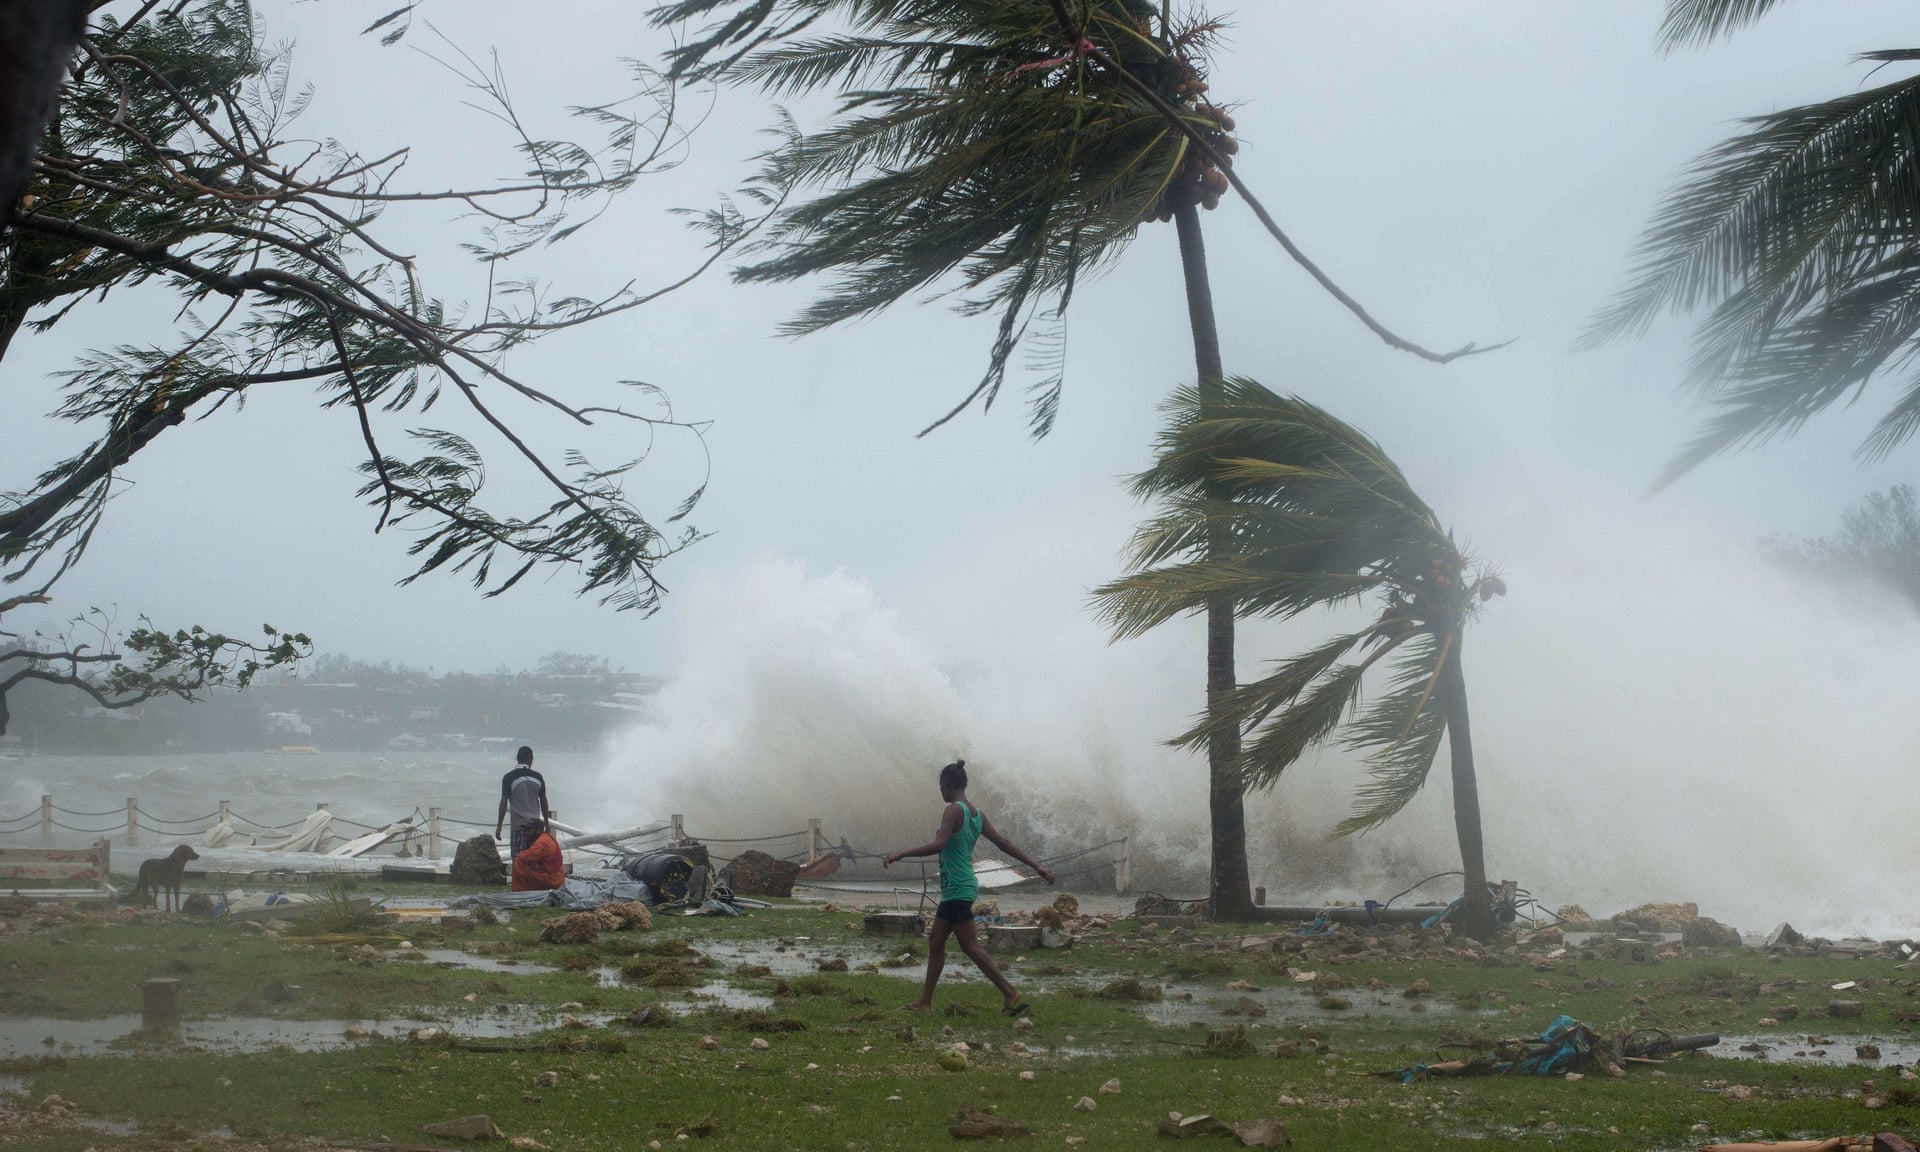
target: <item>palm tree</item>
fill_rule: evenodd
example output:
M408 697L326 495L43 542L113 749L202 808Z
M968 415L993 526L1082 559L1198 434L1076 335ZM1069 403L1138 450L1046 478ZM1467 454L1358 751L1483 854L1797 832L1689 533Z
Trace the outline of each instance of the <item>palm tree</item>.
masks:
M1307 750L1336 739L1346 747L1369 750L1370 778L1337 835L1370 830L1398 812L1424 786L1444 736L1448 739L1465 894L1457 924L1479 937L1492 930L1462 656L1465 626L1483 602L1506 591L1502 578L1470 562L1378 444L1316 406L1237 377L1213 392L1184 387L1170 400L1154 466L1135 478L1135 494L1160 501L1161 511L1136 532L1129 574L1095 592L1100 611L1118 639L1138 635L1173 618L1230 602L1241 616L1286 619L1311 610L1373 600L1379 608L1368 624L1278 665L1269 675L1233 690L1177 743L1210 742L1223 728L1249 737L1234 767L1242 787L1271 787ZM1367 675L1392 657L1388 691L1361 707Z
M1791 433L1836 402L1852 400L1887 370L1902 371L1901 388L1858 450L1863 459L1878 458L1920 432L1920 383L1910 372L1920 345L1920 132L1920 73L1834 99L1751 118L1745 130L1704 155L1660 210L1639 246L1634 283L1593 323L1587 343L1642 333L1661 313L1705 310L1685 384L1717 409L1696 439L1667 467L1663 485L1720 452ZM1710 41L1764 15L1778 0L1669 0L1662 36L1666 48ZM1920 48L1862 53L1883 65L1920 61Z
M1179 19L1159 0L678 0L655 11L662 24L720 16L673 57L677 72L755 84L776 97L829 88L841 94L838 116L826 129L805 135L788 123L786 145L770 154L768 176L784 187L818 193L782 214L764 243L767 259L736 271L744 282L775 282L830 275L834 288L786 326L796 336L879 311L906 297L958 282L963 313L998 313L998 330L983 378L927 431L973 405L992 406L1021 340L1038 325L1044 370L1031 389L1033 432L1044 436L1056 417L1065 368L1060 327L1078 281L1115 261L1144 223L1176 223L1199 388L1214 388L1224 375L1199 216L1232 188L1248 201L1267 229L1324 288L1392 347L1441 363L1488 348L1433 353L1388 331L1299 251L1233 171L1235 118L1207 95L1206 57L1219 25L1201 12ZM1212 835L1211 902L1215 916L1246 919L1252 910L1241 793L1231 769L1238 756L1238 733L1223 725L1208 745ZM1209 609L1207 676L1209 701L1235 686L1232 606L1224 601ZM828 16L841 18L847 31L821 34L814 27Z
M1023 336L1040 326L1050 358L1032 393L1032 428L1044 436L1056 416L1065 363L1057 330L1079 280L1113 262L1144 223L1171 220L1177 224L1198 380L1209 388L1224 376L1198 211L1215 207L1229 186L1222 167L1195 146L1230 164L1234 118L1206 98L1205 55L1216 26L1201 16L1181 24L1140 0L1099 0L1077 5L1085 21L1070 35L1051 6L1029 0L792 0L787 6L799 22L837 12L850 27L847 33L794 39L787 28L729 62L729 76L780 96L827 87L843 92L835 121L811 135L790 128L787 144L770 154L768 175L784 186L818 191L780 217L765 244L766 259L737 270L738 279L755 283L831 275L833 289L785 326L794 335L873 313L954 277L962 287L962 312L998 312L998 332L982 379L932 430L978 401L992 405ZM1218 917L1245 918L1252 909L1240 791L1233 777L1238 735L1224 726L1209 747L1213 910ZM1208 699L1231 692L1234 683L1232 606L1222 602L1209 613ZM727 7L727 0L694 0L679 16ZM756 2L753 10L770 19L776 5Z

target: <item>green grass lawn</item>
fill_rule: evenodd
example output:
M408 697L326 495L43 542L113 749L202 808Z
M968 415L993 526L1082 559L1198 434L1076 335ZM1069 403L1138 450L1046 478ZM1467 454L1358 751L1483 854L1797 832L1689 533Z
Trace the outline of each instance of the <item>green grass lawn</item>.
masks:
M1239 932L1207 930L1186 941L1136 935L1127 923L1068 952L1038 952L1008 966L1033 999L1032 1028L1017 1031L979 978L943 987L936 1016L907 1017L914 980L860 968L900 951L904 942L861 936L856 913L772 910L738 920L660 918L652 932L605 935L599 945L542 945L537 913L442 940L427 926L409 926L411 944L521 962L505 971L477 971L393 958L372 963L353 941L270 936L214 925L64 922L0 934L0 1016L85 1020L137 1012L142 979L176 976L186 1017L439 1018L458 1036L472 1014L557 1008L592 1019L655 1007L647 1027L617 1022L478 1042L385 1038L320 1052L133 1049L85 1056L14 1059L1 1086L70 1100L84 1117L124 1121L132 1130L38 1123L17 1094L0 1144L27 1149L191 1147L222 1128L244 1137L433 1143L420 1125L483 1111L505 1132L562 1151L696 1144L706 1149L917 1149L947 1145L946 1120L964 1103L1031 1126L1033 1146L1121 1149L1165 1146L1155 1127L1172 1112L1283 1120L1301 1149L1435 1148L1463 1138L1508 1139L1544 1149L1691 1148L1702 1123L1718 1138L1765 1139L1920 1128L1920 1084L1886 1060L1833 1065L1699 1058L1634 1069L1625 1079L1491 1078L1402 1083L1370 1073L1430 1060L1442 1039L1533 1034L1563 1011L1607 1033L1648 1026L1771 1037L1787 1055L1823 1032L1851 1058L1853 1037L1877 1037L1888 1047L1919 1044L1920 983L1887 961L1782 959L1753 952L1637 964L1559 959L1538 970L1526 960L1224 949ZM1820 1019L1840 980L1867 1006L1860 1020ZM1208 1048L1211 1028L1244 1026L1250 1055ZM971 1047L966 1071L943 1071L936 1059L957 1041ZM1216 1010L1250 994L1266 1014L1225 1017ZM1399 992L1417 978L1431 985L1423 1012ZM702 996L717 984L754 1007L743 1010ZM852 972L813 973L817 960L839 957ZM1308 1041L1301 1055L1272 1054L1287 1039ZM1348 1009L1319 1008L1321 994L1345 997ZM1762 1026L1792 1004L1801 1018ZM1318 972L1318 982L1296 982L1286 969ZM973 975L956 950L947 972ZM1114 999L1123 991L1174 999Z

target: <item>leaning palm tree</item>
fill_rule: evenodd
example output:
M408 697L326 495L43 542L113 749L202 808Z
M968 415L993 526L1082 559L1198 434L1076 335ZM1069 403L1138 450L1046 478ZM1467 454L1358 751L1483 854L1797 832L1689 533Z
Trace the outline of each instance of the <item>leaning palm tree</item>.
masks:
M1252 380L1232 379L1215 393L1182 388L1171 401L1155 464L1135 479L1135 494L1159 501L1161 511L1136 532L1128 575L1096 591L1099 610L1117 638L1131 637L1224 599L1244 617L1290 618L1314 609L1371 601L1376 608L1367 624L1277 665L1271 673L1236 689L1176 743L1205 743L1224 728L1247 738L1234 768L1245 787L1270 788L1308 750L1332 741L1368 753L1370 780L1361 788L1355 810L1335 831L1341 835L1370 830L1400 811L1424 787L1444 736L1448 740L1465 895L1457 922L1472 935L1492 930L1462 656L1463 631L1481 603L1506 591L1501 577L1472 564L1376 442L1303 399L1279 396ZM1383 670L1389 680L1385 693L1361 705L1369 674Z
M1022 340L1033 334L1042 370L1030 389L1033 431L1044 436L1056 417L1064 374L1063 320L1078 282L1116 260L1144 223L1176 223L1199 387L1212 388L1224 377L1199 216L1233 189L1252 205L1266 228L1323 287L1391 346L1442 363L1484 348L1432 353L1387 331L1297 249L1233 171L1235 118L1208 94L1207 57L1219 24L1197 10L1178 18L1162 0L676 0L655 10L659 22L718 18L673 57L676 71L753 84L778 97L826 89L839 94L839 112L826 128L806 135L789 125L787 143L770 154L768 176L784 187L816 194L782 214L762 248L766 258L735 273L749 283L828 276L834 287L786 327L796 336L870 314L921 293L957 291L964 312L998 314L998 331L982 377L929 431L973 405L992 406ZM1230 769L1238 754L1237 734L1223 726L1208 747L1213 842L1211 900L1215 916L1241 919L1252 912L1241 794ZM1210 701L1235 685L1232 606L1222 601L1209 610L1207 681ZM821 31L832 18L845 30Z
M1912 370L1920 346L1920 246L1920 73L1834 99L1754 117L1745 130L1704 155L1661 209L1640 245L1634 283L1594 321L1588 343L1642 333L1661 313L1704 310L1685 384L1716 410L1695 440L1667 467L1664 484L1718 453L1794 432L1834 403L1853 400L1884 375L1899 375L1898 389L1858 451L1865 460L1880 457L1920 432L1920 379ZM1669 0L1662 38L1667 48L1710 41L1766 14L1779 0ZM1920 61L1920 48L1864 52L1860 59L1895 65Z

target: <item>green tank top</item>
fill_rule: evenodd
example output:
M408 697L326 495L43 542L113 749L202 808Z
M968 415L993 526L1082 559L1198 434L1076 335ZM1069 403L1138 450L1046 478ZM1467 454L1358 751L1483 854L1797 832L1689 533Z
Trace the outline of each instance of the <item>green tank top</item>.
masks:
M960 801L964 819L940 852L941 892L942 901L964 900L971 901L977 897L978 886L973 864L974 849L983 827L983 816L969 804Z

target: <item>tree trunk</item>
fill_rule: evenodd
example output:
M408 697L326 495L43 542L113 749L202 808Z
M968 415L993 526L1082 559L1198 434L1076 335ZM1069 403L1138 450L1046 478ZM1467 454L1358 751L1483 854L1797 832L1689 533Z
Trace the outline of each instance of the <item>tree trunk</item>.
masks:
M1252 912L1243 797L1235 765L1241 749L1238 730L1230 728L1213 732L1208 745L1211 846L1209 900L1214 919L1249 920ZM1175 212L1200 390L1205 394L1220 392L1224 376L1198 208L1190 203ZM1207 695L1209 711L1236 686L1234 604L1228 599L1211 600L1207 610Z
M89 8L88 0L0 0L0 228L10 217L28 179L40 134L55 110L60 79L84 28Z
M1451 923L1466 934L1480 940L1490 939L1495 930L1485 868L1482 827L1472 747L1467 696L1461 653L1463 630L1455 633L1442 665L1440 689L1444 694L1450 751L1455 819L1464 875L1464 901Z

